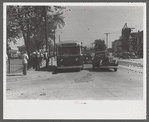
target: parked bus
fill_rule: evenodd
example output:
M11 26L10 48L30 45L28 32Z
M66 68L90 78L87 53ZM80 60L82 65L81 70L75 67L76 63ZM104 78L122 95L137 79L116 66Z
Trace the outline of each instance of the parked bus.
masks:
M83 70L83 61L82 46L82 42L72 41L62 41L64 42L59 42L57 45L57 69L78 69L80 71L82 68Z

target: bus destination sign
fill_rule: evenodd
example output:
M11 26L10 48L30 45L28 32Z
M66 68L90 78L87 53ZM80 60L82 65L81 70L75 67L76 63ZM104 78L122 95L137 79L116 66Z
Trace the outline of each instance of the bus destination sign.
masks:
M62 47L73 47L77 46L77 44L62 44Z

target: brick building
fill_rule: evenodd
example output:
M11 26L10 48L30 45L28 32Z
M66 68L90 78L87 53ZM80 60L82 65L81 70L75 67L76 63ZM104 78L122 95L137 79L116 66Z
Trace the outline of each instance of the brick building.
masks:
M136 43L135 50L138 56L139 55L142 59L143 57L143 31L139 31L136 35L135 39L136 37Z
M143 58L143 31L139 31L137 32L132 32L129 37L129 44L128 42L129 46L128 44L129 50L127 51L131 52L135 52L135 54L142 58ZM119 52L123 52L122 46L123 42L122 44L122 39L117 39L119 40L114 40L116 41L112 42L112 48L114 52L115 53Z
M130 34L129 41L129 51L131 52L135 52L136 40L136 38L137 32L134 32Z
M129 39L129 46L130 44L129 48L130 53L131 52L135 52L137 56L138 54L139 57L143 57L143 31L137 31L139 32L131 33L131 35Z

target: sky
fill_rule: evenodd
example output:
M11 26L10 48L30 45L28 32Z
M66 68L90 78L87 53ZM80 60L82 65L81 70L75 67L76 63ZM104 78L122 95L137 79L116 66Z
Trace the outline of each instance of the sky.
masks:
M103 33L110 33L108 37L108 48L112 48L112 42L118 39L121 35L121 31L125 23L127 23L127 26L131 28L136 28L132 31L135 32L143 30L143 7L141 6L73 6L73 4L70 5L72 6L64 6L68 9L71 9L71 11L66 12L62 15L66 18L64 19L65 23L65 26L60 29L58 28L56 32L56 43L59 42L59 36L60 34L60 39L61 41L70 40L76 40L82 42L84 46L91 46L91 42L92 43L97 39L102 39L106 40L106 35ZM23 44L23 40L19 41L18 45L22 45Z

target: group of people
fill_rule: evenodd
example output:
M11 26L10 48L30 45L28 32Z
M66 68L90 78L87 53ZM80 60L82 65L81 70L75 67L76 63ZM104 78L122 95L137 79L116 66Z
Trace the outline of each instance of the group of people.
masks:
M31 54L32 62L33 69L38 70L39 70L42 65L42 61L44 57L43 53L40 51L35 51Z
M39 70L42 65L42 61L44 57L44 54L40 51L36 51L32 52L30 56L31 60L32 68L36 70ZM23 74L26 75L27 75L27 66L29 58L29 56L28 56L26 51L24 51L22 57L23 70Z

